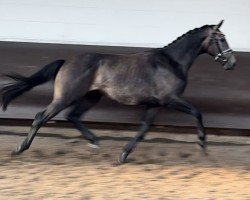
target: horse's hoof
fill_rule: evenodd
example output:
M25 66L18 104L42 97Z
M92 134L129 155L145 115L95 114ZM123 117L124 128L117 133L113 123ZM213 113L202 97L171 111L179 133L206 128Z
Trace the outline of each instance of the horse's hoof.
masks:
M92 148L96 149L100 148L97 142L96 144L94 143L88 143L88 146Z
M12 157L20 155L22 153L21 148L19 145L15 150L11 152L11 156L14 156Z
M199 144L197 145L201 151L202 154L206 156L208 155L207 151L207 147L206 142L198 141L197 143Z
M118 164L124 164L126 161L127 155L128 157L128 152L123 152L119 155L118 160Z
M197 141L197 142L200 147L200 148L205 149L206 149L207 145L206 141L202 141L201 140Z

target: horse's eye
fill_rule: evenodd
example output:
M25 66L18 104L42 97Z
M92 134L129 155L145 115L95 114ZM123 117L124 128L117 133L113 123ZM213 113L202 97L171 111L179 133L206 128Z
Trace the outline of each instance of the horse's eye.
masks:
M225 42L226 41L225 38L221 38L220 40L221 42Z

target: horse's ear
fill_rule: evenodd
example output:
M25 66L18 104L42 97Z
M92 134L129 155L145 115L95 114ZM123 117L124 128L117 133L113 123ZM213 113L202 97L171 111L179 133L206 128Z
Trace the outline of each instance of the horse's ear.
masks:
M224 20L221 20L219 24L217 25L219 29L221 27L224 22Z
M222 20L219 22L220 23L214 26L214 30L218 30L222 25L224 21L225 20Z

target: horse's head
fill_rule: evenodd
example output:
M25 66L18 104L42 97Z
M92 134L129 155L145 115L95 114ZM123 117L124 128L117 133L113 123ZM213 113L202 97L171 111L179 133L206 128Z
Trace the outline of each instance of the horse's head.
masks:
M207 38L204 43L204 49L206 52L214 57L214 60L222 64L225 70L231 70L235 67L236 63L236 60L232 50L229 46L226 40L225 36L219 29L223 23L224 21L223 19L219 24L214 26L209 32L209 36Z

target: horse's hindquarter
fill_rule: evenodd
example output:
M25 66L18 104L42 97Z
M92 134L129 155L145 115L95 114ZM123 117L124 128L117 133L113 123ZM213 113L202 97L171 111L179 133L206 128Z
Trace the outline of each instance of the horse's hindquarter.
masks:
M112 99L124 104L133 105L142 103L151 103L147 101L156 101L160 103L164 101L175 89L178 85L180 81L171 71L161 66L153 66L149 61L147 55L141 54L134 54L130 55L119 55L101 59L94 78L93 83L91 87L92 90L100 90Z
M66 99L70 102L82 97L83 96L88 92L93 80L96 68L96 64L95 66L96 60L96 55L94 54L83 54L85 55L80 55L69 60L64 64L58 72L58 73L55 80L54 89L54 99L62 99L62 98Z

